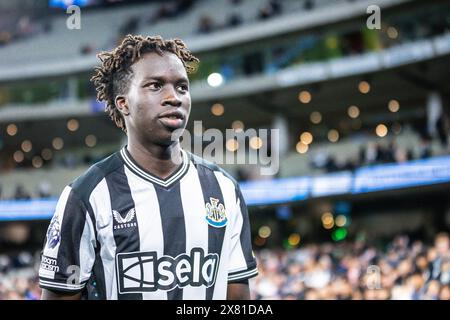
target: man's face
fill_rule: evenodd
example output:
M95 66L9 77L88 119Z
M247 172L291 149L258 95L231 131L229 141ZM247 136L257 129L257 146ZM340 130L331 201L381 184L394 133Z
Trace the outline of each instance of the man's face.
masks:
M127 120L127 129L130 135L138 138L140 141L160 145L168 146L177 141L183 130L178 130L176 136L172 137L172 133L178 129L185 129L190 112L191 102L189 87L189 83L186 71L181 61L175 54L166 52L161 56L156 53L147 53L139 60L131 66L133 74L128 93L126 96L126 104L129 114L126 118Z
M435 246L439 255L442 257L447 255L449 254L450 242L448 236L439 236L435 241Z

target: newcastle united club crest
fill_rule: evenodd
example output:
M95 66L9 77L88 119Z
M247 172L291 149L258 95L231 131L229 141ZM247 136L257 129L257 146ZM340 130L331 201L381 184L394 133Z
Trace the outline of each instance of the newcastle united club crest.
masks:
M206 203L206 219L209 225L210 225L217 228L225 227L228 222L228 218L227 218L225 209L223 204L219 203L219 199L216 199L211 197L210 199L210 203Z

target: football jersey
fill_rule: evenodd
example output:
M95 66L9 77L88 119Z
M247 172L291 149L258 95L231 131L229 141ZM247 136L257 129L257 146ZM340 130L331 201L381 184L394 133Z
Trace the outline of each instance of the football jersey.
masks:
M161 179L151 174L140 166L124 148L91 167L88 171L65 188L61 194L47 232L39 272L40 287L51 290L76 293L80 291L85 299L226 299L228 283L241 281L257 275L257 265L252 251L249 219L246 205L237 182L219 167L183 150L182 154L183 162L175 172L165 179Z

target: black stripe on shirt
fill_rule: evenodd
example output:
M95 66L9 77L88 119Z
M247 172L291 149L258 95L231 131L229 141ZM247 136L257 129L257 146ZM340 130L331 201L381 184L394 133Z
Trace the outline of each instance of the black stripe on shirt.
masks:
M240 235L240 242L242 250L245 260L247 264L247 268L252 268L256 266L256 262L254 257L252 253L251 238L251 234L249 218L248 211L245 201L239 186L236 184L236 199L238 199L240 203L240 209L243 221L242 228Z
M86 207L93 225L96 242L95 251L95 260L93 265L91 277L86 285L86 289L87 299L99 299L103 300L106 299L106 285L104 267L100 254L101 250L101 243L98 241L95 215L89 200L92 192L98 184L107 175L123 165L123 162L118 152L110 156L95 164L83 175L78 178L70 185L75 193L78 195Z
M135 204L131 192L127 177L123 165L105 177L109 191L113 218L113 231L116 248L116 258L118 253L136 252L140 250L140 241L138 223L136 215ZM119 269L117 274L118 286L118 300L142 300L142 293L120 293L120 288L125 288L125 276L121 274ZM142 286L142 280L141 283L136 282L137 287Z
M202 165L198 164L196 166L201 186L205 204L211 203L211 198L217 199L219 200L218 204L223 204L226 209L221 189L213 170ZM226 227L215 227L208 224L208 253L217 253L220 258L223 244ZM207 288L206 293L206 300L212 300L214 292L215 284ZM218 266L218 268L220 264L220 260Z
M87 211L85 207L73 190L71 190L66 201L60 232L61 238L58 251L57 258L59 268L59 272L55 272L55 281L69 281L69 279L78 280L78 278L73 276L74 269L71 268L71 265L80 266L80 247L81 239L86 222L86 215ZM72 283L76 285L79 283Z
M178 183L169 189L154 184L160 209L164 244L164 255L173 257L174 258L181 254L186 253L186 238L185 219L181 197L180 188L180 184ZM167 292L168 300L183 300L183 289L176 287L175 288Z

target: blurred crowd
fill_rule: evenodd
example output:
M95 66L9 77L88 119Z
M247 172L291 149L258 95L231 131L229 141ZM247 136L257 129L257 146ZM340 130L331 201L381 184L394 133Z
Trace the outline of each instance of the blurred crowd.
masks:
M230 10L224 22L217 22L217 16L204 13L199 15L196 31L199 34L206 34L217 31L236 27L250 22L267 20L281 15L286 13L283 4L283 0L273 0L255 1L256 11L255 16L249 17L245 17L241 14L239 5L248 0L227 0ZM44 33L48 33L52 31L51 16L60 14L60 10L48 10L44 7L38 7L39 14L35 14L31 13L27 14L14 14L12 11L0 16L4 22L0 24L0 47L19 40L29 38ZM163 21L168 21L176 19L192 10L195 4L199 0L173 0L162 2L156 10L147 11L142 9L142 13L134 15L124 20L121 24L118 32L113 38L108 41L108 46L113 46L126 35L132 33L136 33L142 27L147 26L151 26ZM80 51L81 54L89 54L100 49L107 49L98 47L92 43L86 43L81 46ZM308 11L313 10L316 6L316 0L303 0L301 10ZM106 8L116 4L107 1L103 3L101 2L97 5ZM136 3L145 3L145 1L132 1ZM41 18L44 13L45 17Z
M437 155L432 152L430 140L423 140L418 148L419 150L415 156L413 150L402 146L393 140L388 144L370 142L365 145L361 145L359 153L356 157L346 158L348 157L341 158L331 155L324 149L317 151L311 158L311 167L318 169L322 169L326 172L333 172L345 170L354 170L360 167L388 163L402 163L413 160L422 159L426 159Z
M238 5L239 5L246 0L229 0L228 2L233 9L231 14L227 17L225 23L219 23L215 21L213 17L205 14L201 16L198 22L198 26L197 31L200 34L205 34L220 30L236 27L248 22L242 16L239 12ZM267 0L265 1L261 1L257 14L254 18L257 20L266 20L275 17L279 16L284 13L283 6L283 0ZM305 5L303 9L308 10L313 9L309 5ZM309 2L314 3L310 0L306 0L305 3Z
M0 47L7 45L13 42L30 38L42 33L47 33L51 31L51 24L43 19L38 17L31 14L25 14L18 17L14 18L5 14L1 14L0 17L2 21L0 25Z
M394 238L392 242L380 248L370 245L363 240L352 242L332 243L305 245L296 250L284 251L263 250L257 253L260 275L254 280L252 294L255 299L291 299L312 300L323 299L358 300L450 300L450 242L448 233L440 233L435 236L434 244L429 246L420 241L410 241L409 236L401 235Z
M24 251L16 254L0 254L0 300L39 300L41 295L41 290L38 284L37 270L39 261L39 253L37 253L33 256L28 252Z
M44 180L37 185L37 189L31 194L22 184L17 184L13 193L9 195L3 193L3 189L0 183L0 200L29 200L35 198L48 198L52 196L52 185L48 181Z
M51 14L56 12L49 11L45 20L31 14L22 14L18 16L11 15L10 13L0 16L4 22L0 24L0 46L5 45L23 39L29 38L44 32L46 33L52 31L52 25L49 21ZM153 25L162 21L167 20L175 19L189 11L198 0L174 0L161 3L157 9L148 13L143 12L142 14L132 16L124 21L119 28L119 32L117 36L117 41L127 34L137 32L140 27L144 25ZM204 14L199 17L197 33L207 33L221 29L233 27L246 23L237 10L227 18L227 23L219 25L211 16ZM261 3L256 19L261 20L265 20L278 15L282 14L282 0L268 0ZM95 49L92 45L88 44L82 46L81 51L82 54L90 53ZM314 1L310 0L306 0L304 8L309 10L314 7ZM227 0L231 7L235 7L245 0ZM106 8L108 3L103 4Z
M450 242L448 233L440 233L435 236L434 244L427 245L421 241L411 241L408 236L399 235L386 245L379 248L362 240L352 242L313 244L306 244L295 250L287 250L264 249L256 253L259 264L259 275L251 281L252 298L260 300L292 299L311 300L323 299L360 300L450 300ZM32 300L40 298L40 290L36 273L39 261L39 254L32 255L26 252L14 255L0 254L0 300L9 299Z
M121 25L117 34L114 39L106 45L111 46L116 45L121 42L124 36L131 34L138 33L139 29L145 26L151 26L163 21L167 21L174 20L187 13L192 9L198 0L175 0L162 3L156 10L149 13L144 10L142 14L134 15L124 21ZM218 23L213 16L204 13L199 16L197 23L196 32L199 34L206 34L221 30L232 28L249 22L240 15L238 6L243 2L248 0L226 0L232 12L226 19L225 23ZM258 13L254 20L264 20L281 15L283 12L282 0L266 0L261 2ZM86 44L81 47L81 54L89 54L94 52L99 49L93 44ZM314 6L305 5L305 8L312 9ZM306 0L306 2L315 2L311 0Z
M320 148L311 154L310 161L310 167L317 169L321 169L326 172L333 172L345 170L354 170L360 167L388 163L402 163L413 160L424 159L436 156L450 154L450 146L449 142L450 132L450 124L447 116L444 112L441 118L444 119L441 124L436 125L437 135L434 137L422 130L413 133L418 135L417 143L413 148L403 145L397 141L394 137L387 141L379 142L369 141L365 138L361 139L365 142L359 143L359 151L357 155L350 157L344 154L335 155L331 155L326 148ZM432 147L433 142L436 142L437 152Z

